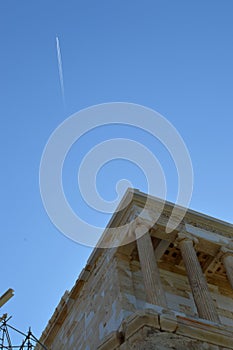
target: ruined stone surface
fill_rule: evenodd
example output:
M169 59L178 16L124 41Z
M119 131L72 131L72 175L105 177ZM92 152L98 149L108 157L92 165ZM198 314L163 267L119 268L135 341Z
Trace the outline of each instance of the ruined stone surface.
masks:
M146 289L149 285L148 280L155 289L157 281L149 281L153 274L145 277L145 269L142 268L143 259L148 249L143 250L140 258L136 241L126 245L109 249L95 249L71 291L65 293L39 340L50 350L148 350L153 349L166 350L170 349L185 350L220 350L233 349L233 290L229 282L222 259L222 248L232 244L233 229L231 225L195 212L188 211L181 226L187 228L188 234L198 238L198 243L195 247L195 253L200 265L199 274L203 273L208 287L208 292L218 316L217 323L201 318L193 296L194 285L191 289L180 250L176 243L179 230L166 234L166 224L172 209L172 204L167 203L155 227L151 227L147 236L152 240L150 245L154 250L154 254L149 253L150 258L158 261L151 264L144 260L150 268L154 266L158 269L155 275L160 277L159 292L163 289L166 302L159 305L159 298L148 300ZM120 226L130 221L134 211L143 206L146 199L144 194L136 192L128 207L114 214L109 226ZM151 207L149 212L151 217L157 209L157 200L152 198L150 202ZM41 346L37 345L36 350L41 350ZM106 228L105 236L109 232Z
M149 331L147 336L143 339L139 340L130 341L125 344L124 343L125 349L132 350L219 350L224 348L216 347L215 345L209 344L205 342L201 342L197 340L186 338L186 337L166 332L162 332L156 331L157 332ZM119 350L123 350L124 348L120 346Z

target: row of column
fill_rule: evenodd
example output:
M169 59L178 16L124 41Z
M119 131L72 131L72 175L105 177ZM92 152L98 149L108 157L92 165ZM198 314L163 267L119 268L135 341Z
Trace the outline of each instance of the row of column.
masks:
M181 253L187 273L193 296L197 309L199 317L205 319L212 321L216 323L220 323L219 317L209 290L206 279L204 275L195 251L195 238L187 236L185 233L179 233L176 241L180 249ZM142 273L148 302L159 305L163 307L167 307L165 295L162 285L158 266L155 257L154 250L149 232L149 225L143 222L141 222L136 225L135 232L138 252L141 265ZM222 248L222 258L231 287L233 288L233 251L225 248Z

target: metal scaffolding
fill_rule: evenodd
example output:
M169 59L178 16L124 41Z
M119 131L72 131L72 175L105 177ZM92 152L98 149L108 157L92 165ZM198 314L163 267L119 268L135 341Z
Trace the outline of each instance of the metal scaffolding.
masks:
M26 334L19 330L9 324L9 320L13 317L9 317L5 313L0 319L0 350L6 349L7 350L15 350L13 349L22 350L31 350L35 349L36 345L40 345L40 349L48 350L32 333L30 327L27 333L28 334ZM15 340L11 340L13 334L11 333L16 333L21 336L22 336L22 339L21 344L12 344Z

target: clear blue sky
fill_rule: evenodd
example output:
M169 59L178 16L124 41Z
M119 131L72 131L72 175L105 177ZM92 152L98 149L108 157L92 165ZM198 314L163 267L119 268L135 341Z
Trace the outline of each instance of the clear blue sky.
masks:
M181 134L189 150L193 163L195 180L191 208L233 223L232 205L233 191L232 181L233 175L232 155L233 143L233 4L232 0L150 0L104 0L96 1L60 0L20 1L2 0L0 6L0 92L1 140L1 294L10 287L15 289L15 296L1 311L13 316L12 324L24 331L30 325L36 336L40 335L65 290L71 288L92 250L74 243L58 232L49 219L43 207L39 189L39 166L43 149L52 131L67 117L85 107L105 102L118 101L138 103L154 109L167 118ZM64 169L64 186L69 200L74 209L81 208L83 217L89 217L88 208L81 205L76 181L79 150L111 137L131 137L148 145L151 141L149 137L124 127L114 128L108 127L87 136L83 145L75 145L68 156ZM141 173L131 165L119 161L101 170L97 184L102 195L111 200L115 194L114 183L120 178L129 176L135 187L146 190L145 182ZM174 201L176 197L177 176L174 166L162 147L157 142L153 149L163 165L168 183L168 200ZM56 36L59 37L62 57L66 106L63 107L56 52ZM91 221L106 223L107 217L95 215ZM119 170L120 162L123 169Z

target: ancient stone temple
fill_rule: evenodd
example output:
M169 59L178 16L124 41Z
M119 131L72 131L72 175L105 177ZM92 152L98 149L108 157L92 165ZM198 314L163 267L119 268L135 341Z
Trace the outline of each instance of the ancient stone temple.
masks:
M188 209L183 219L175 229L168 231L167 226L174 204L166 202L161 210L161 201L134 190L128 190L120 205L119 209L113 216L103 235L102 242L110 245L111 249L95 248L86 265L71 291L65 293L42 335L40 340L49 350L142 350L153 349L202 350L233 349L233 225ZM113 235L109 234L112 227L119 228Z

